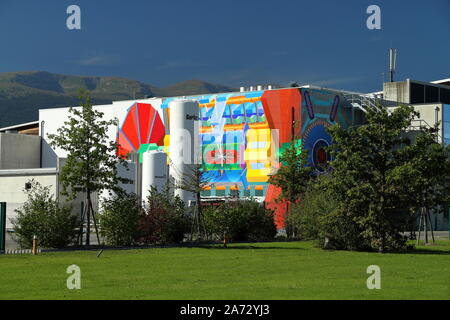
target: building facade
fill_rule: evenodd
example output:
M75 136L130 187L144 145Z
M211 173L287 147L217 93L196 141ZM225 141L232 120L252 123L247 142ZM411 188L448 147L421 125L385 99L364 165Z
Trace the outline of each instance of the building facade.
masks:
M180 154L189 155L208 172L209 185L202 193L202 198L221 199L234 196L251 197L264 202L275 211L275 221L278 229L283 229L286 205L276 201L281 191L268 183L270 175L274 174L280 166L280 154L294 141L307 149L311 165L320 173L321 164L331 159L325 148L333 142L325 129L335 123L345 127L364 124L365 120L364 113L371 107L370 96L325 88L306 86L293 88L274 89L270 88L258 90L179 97L153 98L124 101L116 101L106 105L98 105L93 108L102 112L104 120L118 119L117 124L109 127L108 139L118 143L118 154L129 159L129 170L119 167L119 174L132 180L132 184L122 185L127 191L136 193L145 199L146 190L157 181L167 180L176 175L173 166ZM56 178L62 162L67 156L64 150L50 146L49 134L55 134L68 118L70 108L54 108L39 110L39 120L32 131L40 133L29 149L33 156L26 156L32 163L14 169L29 167L49 169ZM447 144L450 140L450 104L426 100L413 105L421 114L422 120L431 125L439 121L441 126L441 141ZM411 104L411 80L401 83L385 84L383 95L395 104L400 103ZM435 229L447 228L448 218L444 217L436 223ZM195 106L191 111L177 109L184 101ZM450 87L439 84L438 97L445 96L445 89ZM175 138L178 129L186 132L188 138ZM55 191L58 197L58 179L54 179ZM22 150L18 156L26 155L27 150ZM94 195L96 201L103 195Z

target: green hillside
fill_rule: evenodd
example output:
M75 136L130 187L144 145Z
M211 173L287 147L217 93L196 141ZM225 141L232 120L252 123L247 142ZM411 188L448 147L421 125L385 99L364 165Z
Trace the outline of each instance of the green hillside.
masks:
M234 89L226 86L208 83L200 80L187 80L168 87L161 89L153 88L154 92L155 92L160 96L176 96L191 95L212 93L233 91Z
M196 80L185 81L165 88L160 88L134 80L116 77L102 77L84 76L62 75L39 71L0 73L0 127L37 120L39 109L66 106L73 106L78 104L77 91L80 87L91 91L92 103L97 104L107 104L113 101L156 96L175 96L233 91L232 88Z

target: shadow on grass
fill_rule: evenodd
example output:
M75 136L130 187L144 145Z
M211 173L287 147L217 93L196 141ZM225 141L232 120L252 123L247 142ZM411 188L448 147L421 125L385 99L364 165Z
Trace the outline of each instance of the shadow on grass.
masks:
M305 248L299 247L285 247L263 246L241 245L237 245L229 244L226 248L221 245L209 245L199 246L195 248L204 249L227 250L306 250Z
M408 254L431 254L446 255L450 255L450 250L438 250L432 249L421 248L417 249L414 249L409 251L401 252L399 253Z

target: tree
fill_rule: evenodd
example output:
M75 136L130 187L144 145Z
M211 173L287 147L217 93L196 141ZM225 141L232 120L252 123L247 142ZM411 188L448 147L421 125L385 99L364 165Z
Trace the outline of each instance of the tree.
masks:
M308 240L323 240L322 226L324 218L332 212L336 206L333 196L328 187L328 182L330 178L331 174L322 174L315 179L311 184L307 191L303 195L301 201L292 206L292 210L285 220L286 226L286 231L288 235L297 238Z
M141 217L141 209L138 198L135 194L124 194L122 195L115 195L109 199L105 199L102 203L102 212L100 216L101 227L101 233L104 237L107 244L115 246L128 246L135 245L138 239L138 230L139 220Z
M109 139L107 133L108 127L116 124L117 120L102 120L103 114L92 107L90 96L87 91L79 90L81 108L69 108L69 116L63 127L59 128L56 134L50 134L51 145L67 152L67 160L60 173L60 179L62 186L62 194L73 200L79 192L86 193L86 208L85 212L87 220L86 245L90 245L90 218L92 214L98 238L97 226L92 204L92 193L99 193L105 190L119 194L123 192L117 183L129 181L118 176L118 165L122 164L126 165L126 160L116 156L117 144Z
M168 185L160 192L152 185L149 196L147 198L145 210L139 221L139 235L141 243L179 243L183 241L185 235L189 230L191 223L190 219L185 212L185 205L182 199L178 195L174 197Z
M200 236L200 230L202 223L204 227L203 218L203 209L201 203L201 192L207 187L214 186L211 182L213 180L214 174L209 171L201 164L193 164L189 169L187 173L185 173L178 185L174 186L176 187L192 193L195 195L196 201L194 217L193 222L193 228L192 233L197 232Z
M270 176L269 183L281 189L280 198L279 200L287 200L290 204L294 204L306 191L310 182L314 177L313 173L315 168L308 164L308 151L305 149L295 141L294 141L285 149L280 158L282 165L275 174Z
M330 163L333 169L329 187L337 203L336 209L327 216L328 224L325 228L328 238L338 247L346 249L371 249L381 251L403 249L407 239L400 233L405 232L410 209L424 204L424 187L430 190L444 190L444 179L436 177L441 174L448 175L448 159L444 160L446 156L443 148L437 146L434 136L430 130L419 128L415 137L411 135L411 122L419 116L412 107L401 106L390 112L383 108L378 112L371 111L367 113L368 124L355 128L344 129L337 125L330 127L329 131L334 143L330 148L334 160ZM442 197L425 197L430 205L441 201ZM428 163L430 150L433 150L432 161Z
M225 202L217 206L209 206L205 212L205 219L207 222L209 234L214 235L216 239L223 239L226 247L227 240L242 241L256 241L269 240L273 239L276 234L276 227L273 218L273 212L265 207L265 205L253 199L246 200L234 200Z
M30 248L32 244L33 237L36 236L41 247L54 248L62 248L67 246L72 243L76 235L77 218L71 212L71 207L67 205L61 206L53 197L50 193L50 187L44 187L34 180L30 180L30 188L24 191L27 195L27 199L22 208L16 210L17 216L11 220L15 231L14 235L22 247Z
M416 224L417 212L425 213L425 226L427 225L426 220L429 214L429 210L433 209L437 213L443 213L446 203L450 203L450 146L439 143L439 122L433 127L422 127L417 132L413 132L414 143L404 148L400 154L405 161L404 165L398 168L395 176L396 182L401 183L407 188L405 194L408 198L403 200L409 204L412 214L412 228L411 233L416 229ZM428 240L427 235L424 239Z

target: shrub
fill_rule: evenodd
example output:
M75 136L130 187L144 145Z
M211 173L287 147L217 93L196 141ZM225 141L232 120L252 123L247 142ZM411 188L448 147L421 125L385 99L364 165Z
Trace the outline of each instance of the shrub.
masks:
M362 210L357 216L348 210L348 204L342 199L342 195L336 195L334 188L334 184L338 183L330 172L330 174L321 176L315 182L311 183L307 191L300 202L293 207L292 211L288 214L286 219L287 229L291 236L311 240L317 240L318 244L323 247L329 249L360 250L372 250L381 245L378 241L380 235L374 234L370 234L367 227L371 218L371 212L366 212ZM383 246L387 249L392 251L401 250L404 246L404 237L398 232L394 231L387 233L391 235L384 238ZM387 231L391 228L395 228L406 220L405 215L399 212L392 212L390 217L384 217L385 230ZM398 223L393 222L397 219Z
M331 213L335 208L336 203L330 193L326 188L323 188L326 177L317 178L323 183L311 183L303 197L299 202L292 206L291 212L286 215L286 229L289 236L295 238L299 238L305 240L318 240L322 238L324 217Z
M78 225L76 216L72 215L70 206L66 205L61 206L50 194L50 187L44 187L34 180L30 180L31 188L23 191L27 194L27 199L22 208L16 210L17 216L11 220L15 232L14 236L19 243L24 248L31 248L33 238L36 234L40 247L55 248L62 248L72 244L76 236L76 228Z
M317 180L310 183L306 192L298 203L294 205L291 212L287 214L286 221L286 228L290 237L299 238L305 240L315 240L319 246L328 249L347 249L349 250L362 249L355 244L364 244L360 235L361 231L346 213L345 208L341 203L337 201L330 186L332 182L332 174L319 176Z
M140 234L139 241L142 243L181 243L184 239L185 235L190 231L191 223L190 217L186 214L185 205L179 196L172 196L168 187L160 193L152 186L146 204L146 208L139 221L139 230Z
M273 239L276 233L276 228L272 211L267 209L263 204L259 203L255 200L238 200L224 203L215 207L210 207L204 210L204 219L206 227L210 236L215 239L223 239L224 235L228 240L241 241L259 241Z
M100 217L101 233L108 245L119 246L130 246L136 244L138 236L138 223L140 218L141 212L138 199L135 194L126 194L119 196L115 195L110 199L105 199L102 204L102 209Z

